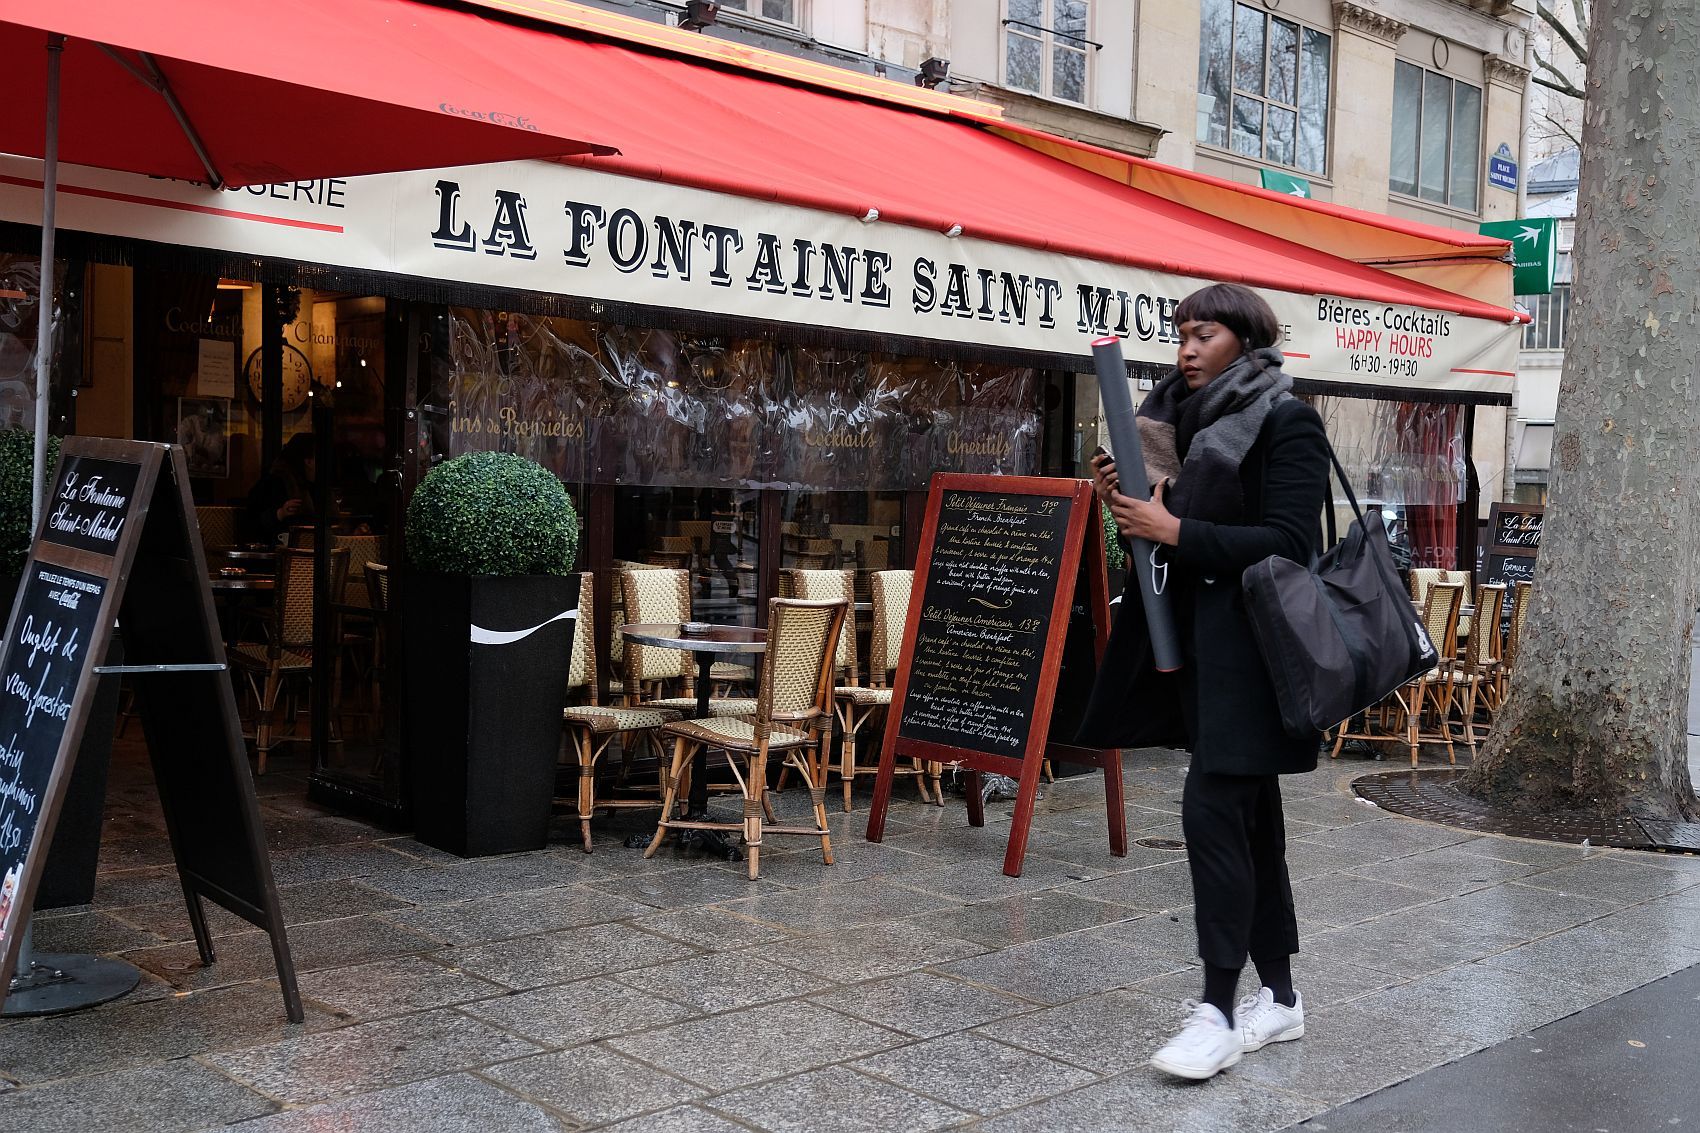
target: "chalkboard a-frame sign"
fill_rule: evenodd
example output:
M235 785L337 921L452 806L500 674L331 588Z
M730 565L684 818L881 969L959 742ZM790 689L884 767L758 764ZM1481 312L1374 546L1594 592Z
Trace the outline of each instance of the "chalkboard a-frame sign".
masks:
M867 832L869 841L882 841L896 759L913 757L958 766L966 771L969 824L984 825L980 773L1002 773L1020 782L1003 873L1020 877L1043 761L1052 756L1103 769L1111 853L1126 855L1120 753L1046 742L1077 588L1088 590L1095 653L1101 659L1110 621L1101 527L1090 485L1071 479L937 474L932 477L913 588Z
M288 1018L300 1022L302 1011L208 580L182 451L178 446L88 438L66 438L0 649L0 1004L10 990L22 936L100 675L122 672L132 680L172 846L202 963L215 959L202 901L208 898L270 933ZM121 624L126 654L122 667L98 669L116 620Z

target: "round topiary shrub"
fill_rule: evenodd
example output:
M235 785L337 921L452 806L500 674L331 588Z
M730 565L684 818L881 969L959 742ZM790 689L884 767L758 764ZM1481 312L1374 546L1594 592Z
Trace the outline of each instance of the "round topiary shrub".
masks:
M577 513L561 481L537 463L512 453L474 452L443 462L425 476L408 505L405 535L409 561L420 570L460 574L510 576L570 573L576 561L579 533Z
M21 572L30 547L32 532L30 473L33 461L34 432L22 429L0 430L0 574L15 575ZM46 483L58 458L60 439L51 435L48 439L46 465L41 476Z

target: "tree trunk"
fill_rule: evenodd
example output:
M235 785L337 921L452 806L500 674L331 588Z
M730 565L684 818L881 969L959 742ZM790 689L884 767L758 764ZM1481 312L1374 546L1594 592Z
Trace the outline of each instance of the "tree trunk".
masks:
M1593 9L1575 254L1578 269L1555 433L1553 483L1530 608L1510 697L1476 766L1465 776L1465 789L1489 802L1524 810L1583 810L1610 815L1693 819L1699 811L1687 767L1685 716L1696 602L1700 385L1696 372L1700 323L1700 16L1690 0L1598 0Z

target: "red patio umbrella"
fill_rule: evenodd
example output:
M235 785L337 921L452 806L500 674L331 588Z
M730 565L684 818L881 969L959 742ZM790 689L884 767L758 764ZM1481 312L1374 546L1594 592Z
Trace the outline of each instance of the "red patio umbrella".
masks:
M38 319L34 519L39 522L46 428L57 161L207 183L217 188L464 164L616 151L578 136L581 114L568 97L509 67L554 33L496 22L465 11L403 0L268 0L264 3L200 0L0 0L0 50L13 91L45 90L41 103L14 96L0 120L0 152L43 158L42 300Z

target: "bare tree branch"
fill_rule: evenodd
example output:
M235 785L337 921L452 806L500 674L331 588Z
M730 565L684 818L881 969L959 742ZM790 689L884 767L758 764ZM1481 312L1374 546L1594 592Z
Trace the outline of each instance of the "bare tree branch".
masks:
M1550 72L1554 79L1550 80L1541 77L1539 73L1533 76L1532 81L1539 85L1578 99L1586 101L1586 92L1575 85L1565 73L1537 53L1532 53L1538 71Z
M1578 39L1576 32L1572 31L1552 9L1537 2L1537 14L1567 45L1577 60L1585 66L1589 60L1587 47ZM1579 0L1573 0L1573 5L1579 3Z
M1581 144L1578 135L1573 133L1563 121L1555 117L1549 112L1544 112L1541 116L1544 121L1554 132L1568 140L1571 144L1579 149Z

